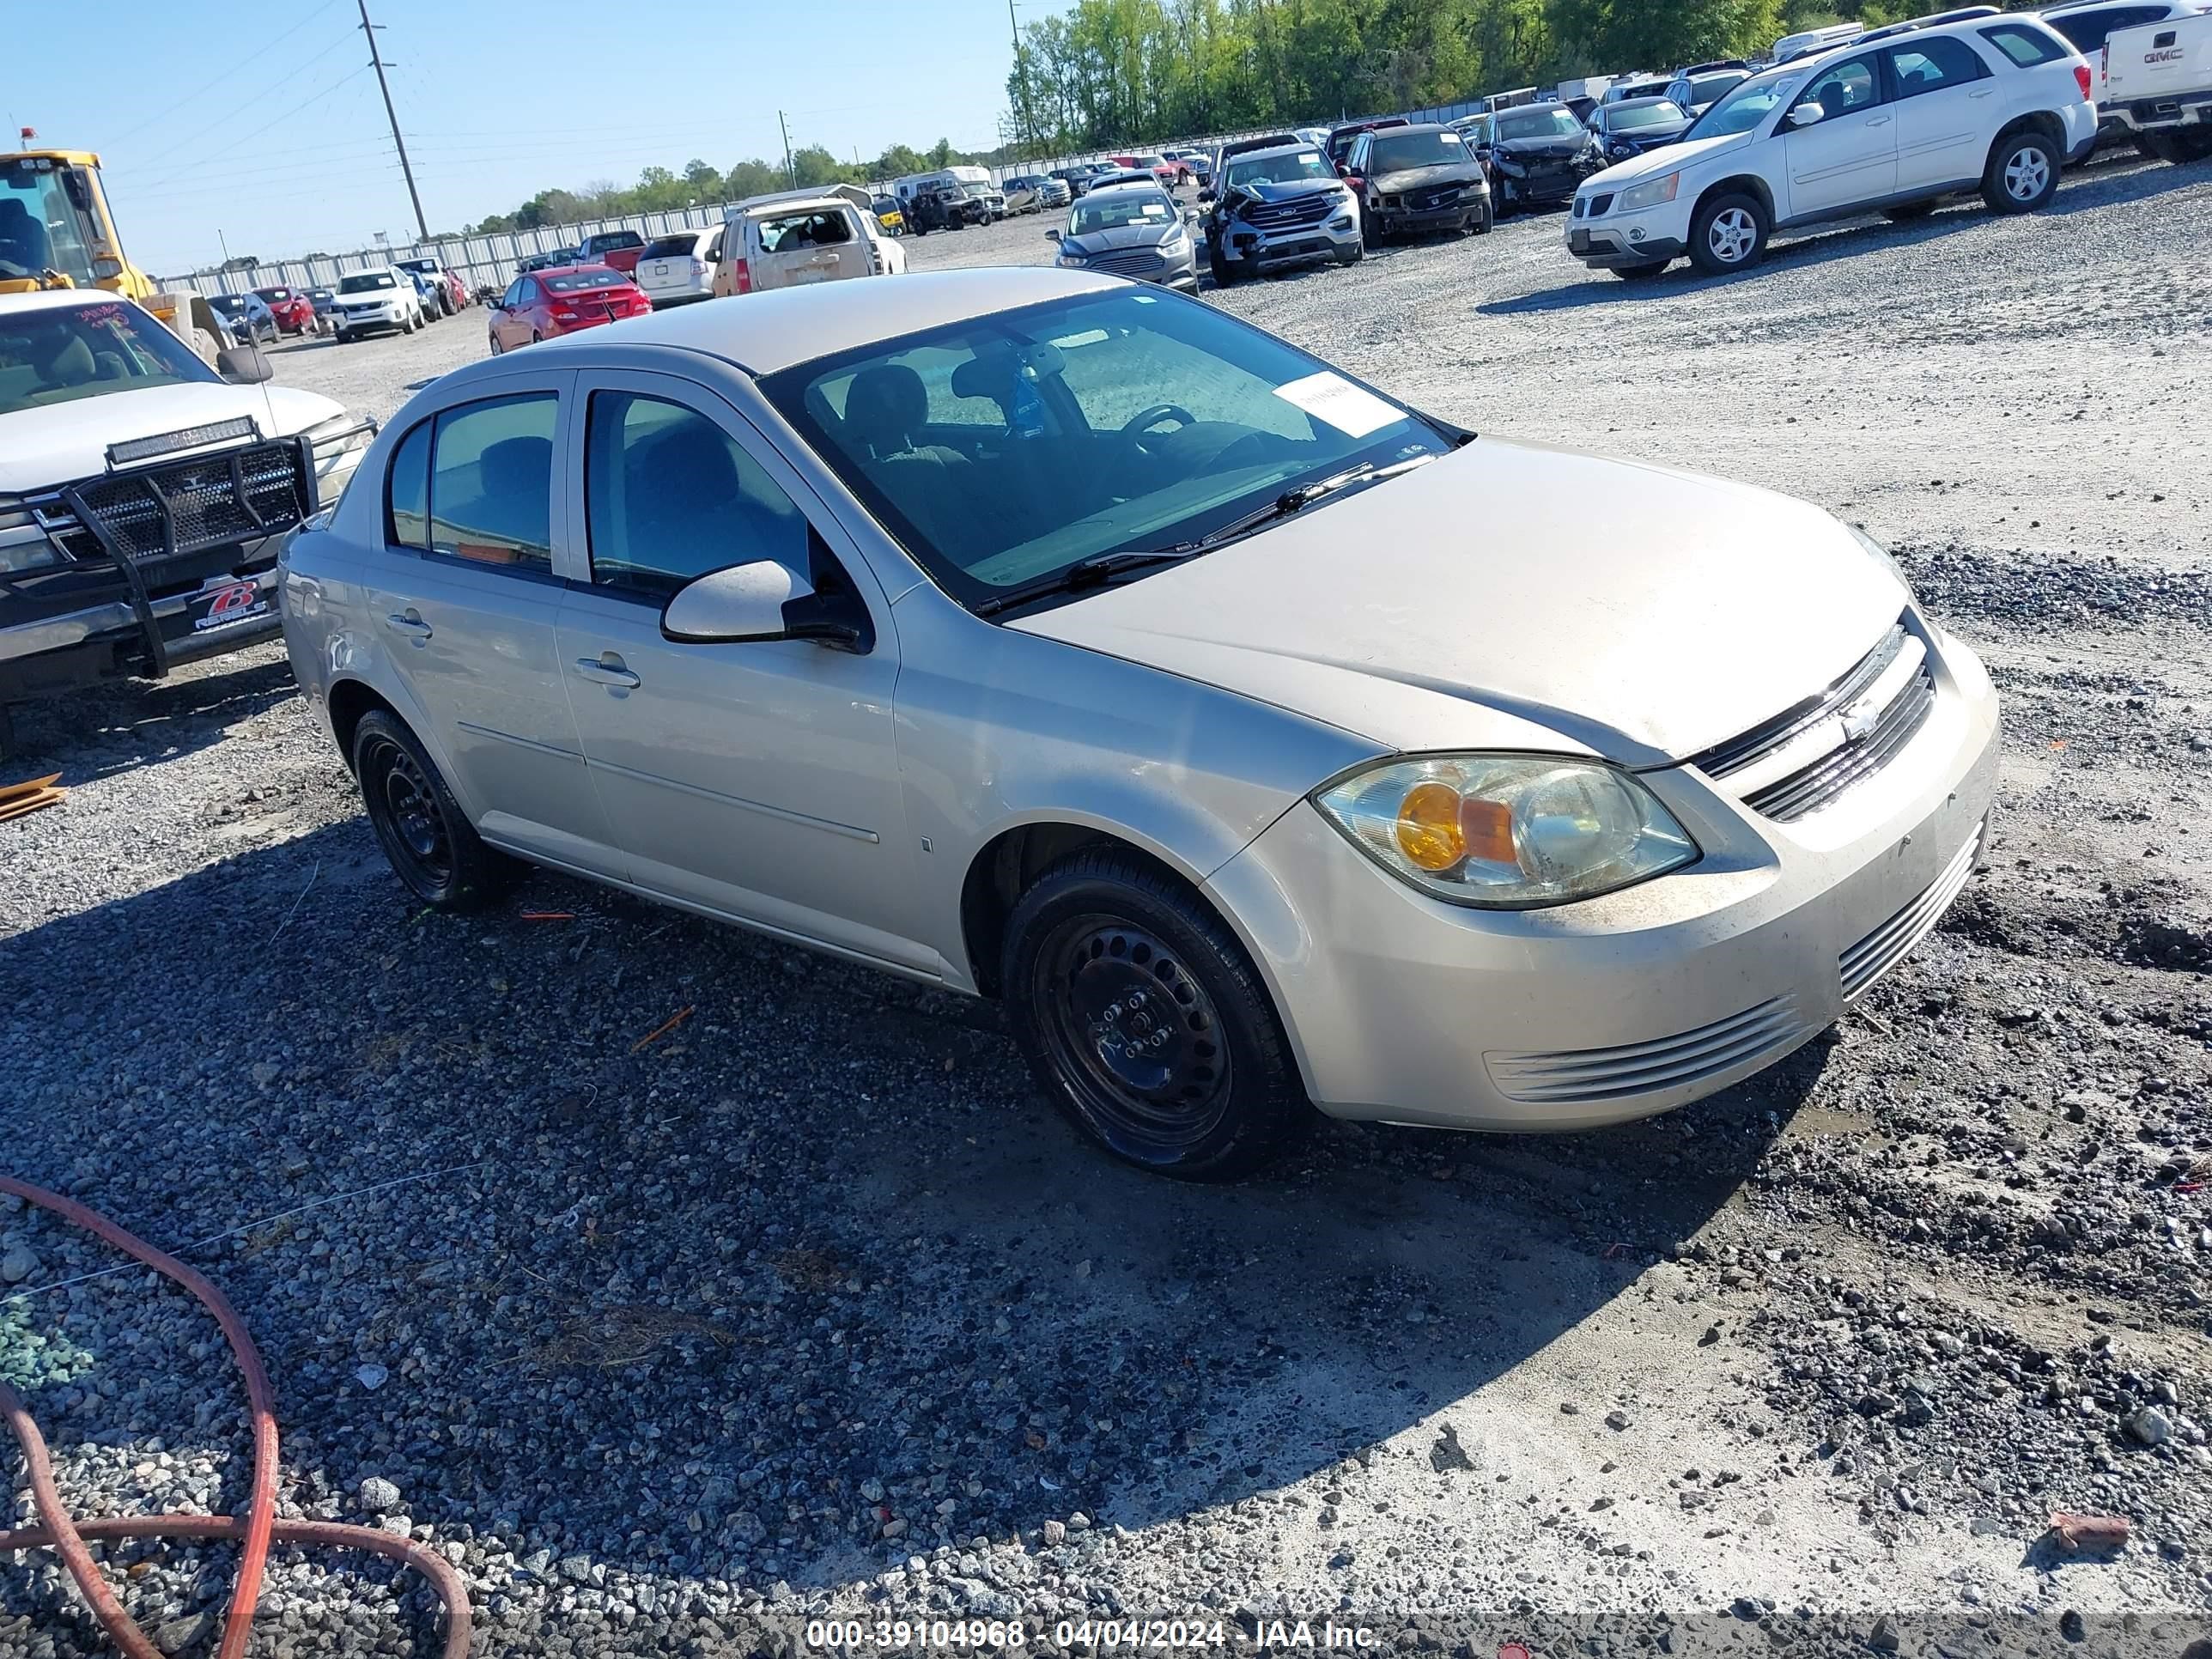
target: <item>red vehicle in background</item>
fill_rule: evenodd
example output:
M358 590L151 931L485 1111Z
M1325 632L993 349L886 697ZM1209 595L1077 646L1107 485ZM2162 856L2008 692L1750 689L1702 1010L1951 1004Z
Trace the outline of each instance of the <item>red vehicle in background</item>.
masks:
M518 276L497 301L490 304L488 331L490 353L495 356L522 345L650 313L651 302L634 282L622 272L605 264L578 264L544 269Z
M1139 153L1110 156L1107 158L1122 167L1151 173L1162 186L1171 192L1191 178L1188 162L1167 158L1158 153Z
M272 286L252 290L268 306L283 333L296 335L320 331L314 306L303 290L283 286Z
M633 277L645 246L645 239L636 230L623 229L598 233L585 239L580 248L578 264L600 264Z

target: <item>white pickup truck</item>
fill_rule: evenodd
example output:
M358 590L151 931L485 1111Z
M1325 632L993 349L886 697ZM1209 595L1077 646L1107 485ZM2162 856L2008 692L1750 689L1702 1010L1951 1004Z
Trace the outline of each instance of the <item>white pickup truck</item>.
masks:
M2148 152L2177 164L2212 156L2212 11L2112 32L2104 47L2105 112L2125 123Z

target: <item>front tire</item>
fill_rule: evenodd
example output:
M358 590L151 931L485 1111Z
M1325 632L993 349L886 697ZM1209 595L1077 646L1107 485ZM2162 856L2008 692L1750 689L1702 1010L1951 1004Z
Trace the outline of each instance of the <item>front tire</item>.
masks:
M353 763L372 829L397 874L418 900L435 908L457 914L482 910L495 902L519 878L522 866L484 843L471 826L425 750L404 722L386 710L374 709L363 715L353 738Z
M1486 196L1477 215L1469 227L1472 234L1486 235L1492 230L1494 222L1494 210L1490 199Z
M1214 239L1209 238L1206 246L1207 264L1209 272L1216 287L1224 288L1231 285L1243 275L1242 263L1226 252Z
M1990 211L2014 216L2036 210L2049 202L2057 187L2062 161L2052 141L2041 132L2031 130L2004 136L1994 147L1984 174L1982 194Z
M1693 263L1708 275L1724 275L1754 267L1763 258L1771 227L1765 210L1755 198L1738 192L1717 196L1702 205L1693 221L1689 252Z
M1018 902L1006 930L1001 977L1014 1036L1043 1090L1084 1133L1118 1158L1146 1170L1188 1180L1226 1180L1255 1169L1310 1119L1310 1111L1279 1020L1259 975L1233 933L1184 884L1131 855L1103 848L1075 854L1046 872Z

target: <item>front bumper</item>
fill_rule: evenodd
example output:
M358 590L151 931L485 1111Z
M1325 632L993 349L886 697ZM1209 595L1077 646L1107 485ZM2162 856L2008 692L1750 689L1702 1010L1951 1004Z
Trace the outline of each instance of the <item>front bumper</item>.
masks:
M1682 257L1687 249L1686 240L1676 236L1655 234L1644 225L1577 222L1569 228L1566 239L1570 252L1594 270L1630 268Z
M1340 258L1363 246L1354 207L1348 202L1320 223L1269 230L1258 228L1240 221L1231 221L1224 234L1225 250L1244 270L1263 272L1312 262Z
M381 329L402 330L409 313L398 307L380 307L376 310L356 313L340 310L332 314L333 324L339 331L349 333L362 333Z
M1980 663L1966 647L1930 629L1938 699L1923 727L1888 764L1815 814L1787 825L1759 817L1686 765L1645 775L1645 780L1698 840L1704 857L1692 867L1596 900L1529 913L1481 911L1436 902L1373 865L1309 804L1300 804L1213 875L1208 890L1242 931L1275 996L1310 1096L1323 1110L1341 1117L1486 1130L1577 1129L1644 1117L1701 1098L1761 1071L1821 1030L1932 927L1972 872L1984 836L1997 768L1997 701Z
M1378 229L1384 234L1410 234L1432 230L1461 228L1480 217L1486 203L1486 192L1477 191L1437 207L1421 209L1377 207L1370 215Z

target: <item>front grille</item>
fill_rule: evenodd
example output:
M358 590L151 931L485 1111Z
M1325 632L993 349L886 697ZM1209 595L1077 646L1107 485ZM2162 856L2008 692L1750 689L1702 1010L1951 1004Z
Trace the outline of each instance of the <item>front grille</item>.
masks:
M1456 205L1462 198L1462 185L1454 185L1430 190L1408 199L1408 205L1413 211L1434 211Z
M1977 825L1965 846L1934 882L1902 909L1840 955L1838 963L1844 999L1848 1004L1870 988L1931 930L1958 895L1971 875L1986 830L1986 821Z
M1127 276L1151 276L1158 273L1165 262L1156 248L1143 247L1111 251L1094 256L1085 264L1086 270Z
M1315 194L1281 202L1253 204L1240 215L1245 223L1258 230L1272 231L1320 223L1340 203L1334 194Z
M1905 630L1901 622L1894 625L1866 656L1828 688L1760 725L1692 757L1691 763L1713 779L1722 779L1753 764L1848 706L1873 684L1905 646Z
M1775 1057L1802 1042L1810 1030L1792 996L1784 995L1676 1036L1644 1042L1581 1050L1489 1054L1484 1059L1494 1085L1505 1097L1530 1103L1565 1103L1616 1099L1676 1089L1765 1057Z
M1932 674L1924 659L1915 674L1880 712L1866 737L1834 750L1804 769L1745 797L1745 804L1764 816L1782 822L1794 822L1821 809L1850 788L1881 769L1917 735L1934 708L1936 689Z
M213 456L102 477L76 487L76 495L106 549L134 559L167 553L184 554L289 530L307 515L313 496L303 445L274 441Z

